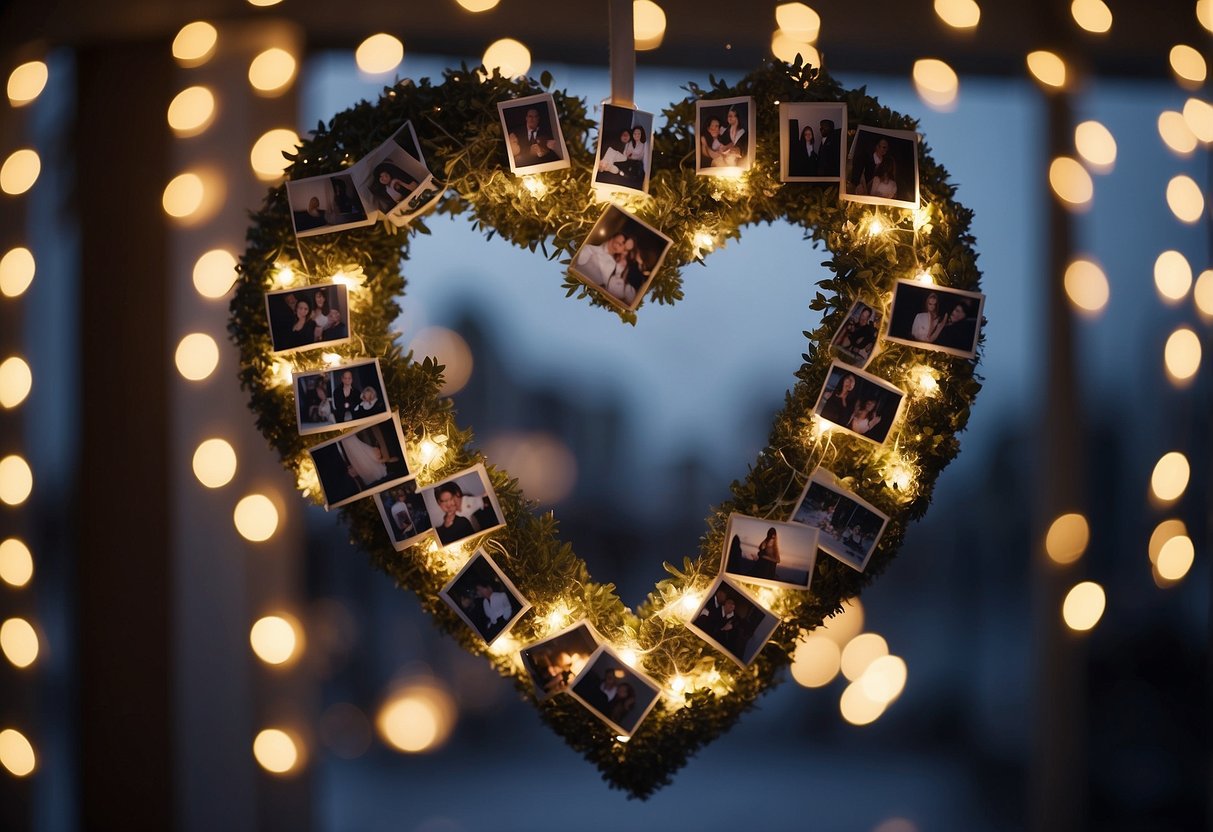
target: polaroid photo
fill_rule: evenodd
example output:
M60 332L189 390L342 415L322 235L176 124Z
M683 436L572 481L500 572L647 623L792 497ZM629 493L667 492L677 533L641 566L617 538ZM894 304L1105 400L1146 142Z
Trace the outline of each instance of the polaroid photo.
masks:
M374 499L394 549L399 552L423 540L432 537L432 525L423 495L419 493L415 481L409 481L375 493Z
M810 588L818 546L818 533L816 529L789 522L774 521L732 513L726 530L723 554L723 571L730 576L747 583L783 588L806 590Z
M604 103L602 120L600 124L593 182L596 187L606 191L648 193L651 168L653 114L634 109Z
M545 639L522 648L519 652L520 661L533 682L537 701L541 702L568 689L571 682L584 668L602 641L588 621L583 620Z
M803 103L783 102L779 105L781 181L830 184L842 185L843 165L846 151L847 121L846 105L842 103Z
M629 311L635 311L673 244L669 237L612 203L605 210L572 259L569 272L598 292L613 305Z
M431 206L441 193L431 173L420 158L409 150L419 152L419 145L411 122L406 122L399 130L351 168L358 193L368 212L377 212L398 226L402 226Z
M848 156L848 171L842 198L863 203L894 206L913 209L919 207L918 132L859 126Z
M828 375L813 410L821 418L832 423L835 427L877 444L883 444L907 394L884 380L835 361L831 365Z
M984 308L984 294L907 280L898 280L895 288L885 338L890 341L967 358L975 358Z
M732 175L749 169L753 163L755 151L755 110L753 98L747 97L697 101L695 122L697 151L696 158L696 173L700 175Z
M819 545L822 550L857 571L864 570L884 531L889 518L842 485L834 474L824 469L817 469L810 478L792 515L792 522L819 530Z
M323 347L331 347L351 341L347 287L341 284L327 283L266 292L265 297L271 340L271 352L281 354Z
M442 598L487 644L491 644L509 629L531 606L500 568L483 549L478 549L461 570L439 591Z
M831 348L840 361L862 369L866 367L874 354L882 317L878 308L861 300L856 300L831 341Z
M394 412L377 417L358 429L310 448L308 452L312 458L323 494L326 510L403 483L413 478L405 459L405 442L398 414Z
M498 102L497 106L506 146L511 172L517 175L530 174L568 168L570 163L552 95L546 93Z
M590 658L581 672L572 682L570 693L618 735L630 737L656 704L660 695L660 687L648 677L630 667L607 645L602 645Z
M748 666L770 638L779 623L779 618L762 606L728 577L721 575L712 586L706 599L687 626L743 667Z
M293 379L296 403L297 423L301 436L339 429L346 429L362 425L391 409L386 393L378 358L338 366L330 369L295 373Z
M296 237L301 238L375 224L375 218L370 216L357 191L353 175L350 170L286 182L287 196Z
M421 490L431 524L443 547L459 544L471 538L504 526L504 516L483 464L478 464L445 480Z

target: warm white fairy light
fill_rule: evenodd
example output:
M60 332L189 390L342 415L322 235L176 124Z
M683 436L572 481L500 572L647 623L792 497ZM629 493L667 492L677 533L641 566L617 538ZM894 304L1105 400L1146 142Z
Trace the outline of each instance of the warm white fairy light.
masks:
M714 250L715 246L715 239L713 235L706 231L697 231L693 237L693 243L695 250L695 256L699 257Z
M521 184L530 195L536 199L542 199L548 192L548 186L544 179L539 175L528 175L521 178Z
M683 675L675 675L670 681L669 686L671 691L676 694L681 694L688 689L688 680Z
M617 650L620 660L630 667L636 668L640 661L640 656L636 650L628 647L624 647Z
M418 460L423 467L429 467L439 464L446 452L447 435L443 434L435 434L423 437L417 448Z
M328 366L337 366L341 364L344 358L339 354L331 352L324 352L322 355L322 359Z
M912 216L913 226L916 232L923 229L931 223L932 207L930 204L922 204L913 209Z
M519 648L520 643L508 633L499 637L488 647L489 653L498 656L507 656Z
M909 494L914 486L916 475L915 467L903 457L897 456L891 456L885 468L885 484L904 494Z
M296 275L294 269L288 264L275 264L273 276L274 282L279 286L284 288L293 285L296 280Z
M546 621L550 629L555 630L560 628L565 625L569 621L571 614L569 607L562 601L546 615Z
M936 370L928 365L918 364L911 368L908 375L911 384L919 394L925 397L931 397L937 394L940 388L938 382L938 375Z
M886 231L888 227L882 218L878 216L873 216L869 221L867 227L867 232L870 237L874 237L878 236Z
M925 270L921 270L913 276L913 281L926 284L931 284L935 283L933 275L929 272Z
M699 607L702 601L701 597L695 593L687 590L676 602L677 609L683 614L688 617L694 614Z

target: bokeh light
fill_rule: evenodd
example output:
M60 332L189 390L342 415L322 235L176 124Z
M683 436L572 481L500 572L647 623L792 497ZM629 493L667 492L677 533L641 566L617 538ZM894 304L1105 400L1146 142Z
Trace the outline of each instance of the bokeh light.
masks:
M1073 0L1071 7L1071 14L1076 23L1083 29L1091 33L1100 34L1108 32L1112 26L1113 16L1109 7L1101 0Z
M462 389L470 378L473 368L473 358L471 350L467 343L457 332L441 327L428 327L417 332L408 346L408 350L413 352L416 360L429 356L445 367L443 374L444 382L440 393L445 396L450 396Z
M28 248L18 246L7 251L0 259L0 293L7 297L17 297L24 293L31 284L35 275L36 265L35 259Z
M0 168L0 191L10 195L19 195L28 191L35 183L40 173L41 163L37 152L30 148L23 148L15 151L8 156Z
M1073 587L1067 594L1063 603L1062 613L1065 624L1072 630L1079 632L1088 631L1098 623L1106 608L1106 598L1103 588L1095 582L1085 581Z
M842 650L840 668L844 677L851 681L855 681L859 679L874 660L889 653L886 640L878 634L869 632L861 634L850 640Z
M0 459L0 501L11 506L19 505L25 502L33 491L33 475L32 470L24 458L14 454Z
M24 542L16 538L8 538L0 542L0 579L11 586L20 588L26 586L33 577L34 567L32 554Z
M1067 75L1066 65L1062 58L1054 53L1046 50L1038 50L1028 54L1026 60L1029 71L1037 81L1048 88L1059 89L1066 85Z
M872 661L859 679L858 683L865 697L873 701L887 705L896 699L903 691L907 680L908 670L906 663L901 657L889 655L876 658Z
M1075 132L1075 143L1077 152L1094 171L1102 173L1110 172L1113 168L1117 157L1117 145L1114 137L1107 127L1095 120L1087 120L1077 125Z
M841 665L841 652L838 645L829 637L819 632L811 632L804 636L797 642L792 659L791 672L793 679L799 684L808 688L817 688L828 684L838 675Z
M1197 89L1203 84L1207 76L1207 65L1205 59L1197 49L1185 44L1177 44L1170 51L1169 58L1171 67L1180 85L1192 89Z
M287 663L299 654L302 629L294 617L284 613L260 617L250 628L250 646L257 657L267 664L280 665Z
M17 777L25 777L34 771L36 767L36 755L33 747L27 738L20 732L15 729L7 728L0 731L0 764L13 775Z
M777 5L775 11L776 22L780 31L791 40L810 44L815 43L820 34L821 20L820 15L812 8L802 2L788 2Z
M1203 143L1213 143L1213 105L1198 98L1189 98L1185 103L1182 114L1187 125L1196 138Z
M28 364L21 357L13 356L0 363L0 407L10 409L21 404L29 394L32 388L32 373Z
M211 375L218 365L220 355L218 345L213 337L204 333L190 333L182 338L175 351L175 364L180 374L187 380L196 381L205 379Z
M1198 22L1208 31L1213 33L1213 0L1197 0L1195 11Z
M267 771L274 774L288 774L299 766L301 755L300 750L301 744L290 732L276 728L268 728L259 732L254 740L253 753L258 764Z
M1049 181L1054 194L1069 208L1081 208L1087 206L1093 197L1094 187L1089 173L1078 161L1070 157L1061 156L1053 160L1049 169Z
M169 106L167 113L167 120L170 127L180 137L190 137L203 133L214 121L216 105L214 95L209 88L199 85L186 88L175 96Z
M1069 264L1064 275L1064 289L1072 304L1082 312L1094 315L1102 311L1108 302L1110 290L1107 278L1100 266L1091 260L1079 259Z
M199 257L193 268L193 283L198 293L204 297L214 299L223 298L229 292L237 277L237 260L231 252L224 249L212 249Z
M566 443L555 435L542 432L498 434L484 444L485 457L514 476L529 498L537 501L542 505L551 505L559 502L570 494L577 479L576 457Z
M404 43L394 36L386 33L377 33L363 40L355 50L355 60L358 67L363 73L373 75L384 74L394 71L404 59Z
M1198 185L1190 176L1180 174L1172 178L1168 184L1166 192L1167 203L1174 215L1182 222L1189 224L1193 224L1200 220L1204 212L1204 198Z
M1188 486L1191 471L1188 459L1182 452L1172 451L1163 455L1156 464L1151 475L1151 489L1154 496L1164 502L1170 502L1180 498Z
M1164 300L1174 303L1183 299L1191 288L1193 281L1193 271L1188 261L1180 252L1173 250L1166 250L1159 255L1154 264L1154 279L1156 287Z
M1047 555L1054 561L1060 564L1072 563L1082 556L1089 544L1090 530L1086 518L1080 513L1065 513L1056 518L1050 526L1046 534L1045 547Z
M1188 536L1180 534L1172 537L1162 544L1155 566L1160 577L1168 581L1178 581L1185 577L1193 565L1195 558L1195 549L1192 541Z
M26 619L15 617L5 620L0 626L0 650L11 664L18 668L27 668L35 662L39 654L39 638L34 628Z
M500 0L457 0L458 5L470 12L478 13L490 10L494 8L499 4Z
M667 25L666 13L654 0L633 0L633 20L634 48L638 51L647 51L655 49L661 45Z
M273 502L264 494L255 493L242 498L237 504L233 513L234 525L241 536L252 542L263 542L272 537L278 527L279 517L277 509Z
M194 172L187 172L174 177L168 184L164 190L162 198L163 209L169 216L180 219L190 217L196 214L203 205L206 194L204 183L201 176Z
M219 34L214 26L204 21L195 21L182 27L175 37L171 47L173 56L182 66L189 67L198 66L206 62L213 55Z
M1173 152L1182 157L1191 156L1197 145L1197 139L1181 112L1168 110L1161 113L1158 119L1158 131L1165 145Z
M284 157L283 153L293 153L300 145L300 138L293 130L285 128L275 128L264 133L255 142L250 153L250 164L257 177L264 181L272 181L281 177L292 162Z
M454 726L456 710L450 695L436 681L428 681L405 684L385 700L376 717L376 726L382 739L391 747L407 753L420 753L434 750L445 742Z
M257 93L268 96L279 95L287 89L295 77L297 64L293 55L284 49L275 47L266 50L257 55L250 64L248 75L249 83Z
M1174 382L1189 382L1199 370L1202 354L1201 344L1197 334L1187 327L1180 327L1168 337L1164 350L1164 360L1167 373Z
M1148 556L1151 563L1156 564L1162 546L1169 540L1174 537L1187 534L1186 524L1181 520L1172 518L1160 522L1155 528L1151 534L1148 545Z
M824 620L822 625L812 632L823 634L831 639L839 646L840 650L844 647L863 630L865 619L863 606L859 598L855 597L844 601L842 605L843 609L841 613Z
M500 70L501 75L506 78L516 78L526 75L531 65L531 53L523 43L511 38L502 38L489 45L482 57L482 62L485 68L490 75L496 70Z
M1213 269L1205 269L1196 280L1193 294L1195 303L1198 310L1206 319L1213 319Z
M913 81L919 97L929 106L936 110L947 111L954 109L958 95L959 81L957 74L947 63L939 59L929 58L915 61L912 74Z
M797 55L801 57L803 64L814 66L821 66L820 52L814 46L808 43L792 39L779 30L772 35L771 46L771 51L774 56L785 63L794 63Z
M959 29L972 29L976 27L980 20L981 11L979 5L973 0L935 0L934 9L937 16L947 25Z
M882 715L886 707L885 703L873 700L866 695L858 682L852 682L844 691L840 698L840 713L847 722L853 725L860 726L872 723Z
M209 488L219 488L230 482L235 475L237 468L237 456L231 444L222 438L209 438L200 443L192 457L192 470L200 483Z
M12 106L17 107L25 106L37 99L46 86L49 76L48 66L44 62L36 60L23 63L18 66L10 73L7 83L7 96Z

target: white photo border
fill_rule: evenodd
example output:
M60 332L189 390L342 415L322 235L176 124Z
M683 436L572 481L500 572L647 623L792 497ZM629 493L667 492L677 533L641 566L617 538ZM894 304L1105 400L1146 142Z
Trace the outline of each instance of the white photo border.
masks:
M921 135L917 131L882 128L866 125L861 125L856 128L856 134L848 151L844 165L841 193L843 199L859 203L913 209L919 208L921 199L921 188L919 162ZM850 173L861 132L870 133L901 140L907 140L913 143L913 160L914 196L912 200L903 200L850 193Z
M742 668L748 668L758 656L772 637L782 620L779 616L767 608L741 587L733 577L720 573L712 584L703 602L695 610L692 617L687 623L688 628ZM775 621L755 648L748 662L735 655L694 623L703 610L711 601L722 584L726 585L733 591L737 593L764 612L764 623L768 615Z
M882 328L884 340L895 343L969 359L975 358L980 337L983 318L985 297L983 293L943 286L933 283L929 284L912 280L898 278ZM977 302L976 321L974 329L973 349L969 351L938 345L938 344L893 336L890 333L899 290L903 285L908 288L959 296Z
M374 493L373 497L393 548L397 551L403 551L427 539L436 538L436 534L433 530L432 526L412 536L396 542L387 508L384 504L384 497L392 488L388 488ZM416 489L414 493L421 494L422 489ZM426 511L427 521L429 518L428 511ZM402 484L407 485L408 481Z
M599 123L593 169L591 179L593 189L597 192L604 193L649 194L653 148L653 130L654 114L634 107L630 107L604 102L602 118ZM604 126L607 108L633 112L633 122L638 114L648 118L648 127L644 128L647 136L644 158L642 161L644 172L643 182L640 188L634 188L621 184L597 181L600 172L597 167L601 163L605 136ZM639 126L643 125L633 125L632 130Z
M829 343L831 351L840 362L859 369L866 369L873 359L881 350L881 341L883 336L885 323L888 317L882 307L863 298L856 298L847 312L842 322L836 330ZM852 364L846 360L847 351L835 344L841 335L843 329L855 313L858 306L862 306L872 311L874 316L878 316L878 321L875 328L877 336L866 359L861 364Z
M780 102L779 108L780 152L780 179L782 183L834 184L842 190L847 170L847 105L843 102ZM788 124L796 108L811 108L822 110L823 114L831 109L836 109L835 131L839 136L839 174L835 176L792 176L788 173L790 165L790 138L787 131ZM815 135L819 134L819 124L813 125Z
M440 550L460 546L483 535L504 528L507 524L497 497L496 491L487 473L486 466L482 463L478 463L468 468L463 469L441 480L419 489L417 493L434 495L437 489L442 486L473 474L477 475L480 481L484 485L492 507L499 521L497 525L484 529L475 530L471 535L444 545L438 536L437 527L433 522L433 517L431 513L431 529L436 539ZM438 498L434 497L435 503Z
M503 636L534 606L518 589L501 568L483 547L477 547L460 569L439 592L440 596L477 636L481 635L459 604L452 599L450 593L454 586L472 566L478 557L488 562L490 568L507 589L520 603L520 609L515 614L491 640L485 641L486 646L490 646Z
M624 661L609 644L603 643L595 651L587 661L581 672L570 681L567 687L567 693L586 708L586 710L613 730L619 736L630 737L635 734L653 709L662 698L662 687L651 677ZM595 664L604 655L608 655L645 685L651 689L653 696L636 720L634 727L629 730L611 720L576 692L575 687L591 670Z
M301 436L313 435L338 430L344 430L367 424L384 414L377 414L353 420L317 428L304 428L302 420L302 403L299 398L298 382L302 377L315 375L326 376L334 375L345 370L364 366L368 364L374 364L385 411L390 413L392 408L383 379L380 359L376 357L359 359L345 363L313 370L296 370L292 372L292 389L294 396L298 431Z
M498 101L497 106L505 150L511 173L517 176L540 173L570 168L571 162L552 93L542 93L534 95ZM509 145L509 127L506 121L506 110L542 102L548 107L548 112L554 134L553 138L558 141L562 159L525 166L517 166Z
M695 121L693 125L694 149L696 175L732 177L749 170L753 167L757 151L756 122L756 108L753 96L738 96L724 99L698 99L695 103ZM750 137L747 142L747 152L744 158L744 164L737 166L721 167L703 166L700 142L703 137L702 112L703 108L730 107L739 104L747 105L746 135Z
M594 656L605 641L587 617L583 618L566 627L537 641L521 646L518 651L519 661L531 682L533 691L537 702L543 702L555 696L568 693L580 672L574 675L562 690L546 691L541 689L530 667L524 654L572 632L582 626L586 627L595 646L587 658L585 665L589 665L589 656Z
M353 340L353 328L349 309L348 288L345 284L332 282L309 284L268 291L264 292L267 327L269 331L271 346L270 355L283 355L345 344ZM324 340L298 347L290 347L278 350L274 349L274 319L270 305L271 297L330 288L336 288L345 312L346 337L340 339Z
M608 203L599 218L573 254L568 268L568 272L603 299L620 309L630 312L635 312L643 301L644 296L650 288L673 245L672 239L663 232L629 211L613 203ZM663 240L665 244L645 283L638 289L631 305L626 304L595 282L588 276L577 270L577 258L583 249L612 211L617 211Z
M804 585L772 579L761 578L728 571L729 550L735 520L739 518L766 523L773 527L791 527L804 530L806 525L789 521L760 518L738 512L732 512L728 519L722 549L720 573L734 581L761 586L796 591L810 591L816 565L816 554L819 547L820 532L813 528L814 536L807 574L808 582Z
M890 518L854 492L842 485L841 480L830 470L819 467L812 472L793 508L790 518L794 518L799 512L812 486L816 484L844 496L883 520L880 529L862 561L858 566L844 554L834 551L834 546L826 544L827 538L819 533L819 548L832 557L858 572L864 572L887 528ZM794 519L790 519L789 522L805 525Z
M835 359L831 362L812 410L819 420L829 422L832 430L839 430L865 441L879 446L883 446L899 420L905 407L908 393L884 379L864 371L844 362ZM848 427L828 420L821 416L820 410L829 380L836 369L860 377L890 392L898 394L899 398L897 409L890 418L889 426L884 435L884 439L880 441L852 430Z
M325 501L324 505L325 511L336 508L415 479L415 475L407 463L407 447L398 411L392 411L374 417L361 426L308 448L307 452L314 468L316 467L314 451L332 445L352 436L357 433L381 423L390 422L394 427L405 459L406 475L374 486L334 503L328 502L328 496L317 467L317 481Z

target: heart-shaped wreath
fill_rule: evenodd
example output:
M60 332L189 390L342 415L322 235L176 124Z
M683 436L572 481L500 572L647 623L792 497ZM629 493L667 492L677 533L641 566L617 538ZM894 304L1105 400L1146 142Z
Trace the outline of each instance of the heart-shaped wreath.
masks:
M394 436L401 438L395 471L413 484L347 503L342 510L354 542L402 587L414 591L438 625L517 684L553 729L597 766L610 784L642 798L664 785L695 751L728 729L788 664L798 638L836 613L892 560L909 521L924 515L937 475L954 457L976 393L976 329L968 353L931 348L934 335L889 318L876 355L849 355L839 331L866 306L877 317L902 289L979 298L969 210L956 203L945 171L919 146L920 207L906 211L841 200L839 185L780 183L779 102L840 102L851 125L910 132L916 122L798 62L768 64L731 86L715 80L664 111L667 125L653 132L650 196L625 196L619 204L672 241L662 267L652 278L647 298L671 305L683 296L682 270L751 223L785 221L804 227L806 240L825 243L830 273L808 306L823 312L782 410L774 418L767 446L708 519L698 558L672 566L636 612L624 606L611 584L594 582L570 544L559 542L553 513L536 514L514 479L492 464L455 477L464 490L433 486L483 461L440 392L443 367L402 353L391 330L405 286L400 266L422 221L414 218L402 234L389 222L297 241L284 187L273 188L250 228L228 329L241 354L241 380L260 429L309 497L330 505L342 501L318 487L317 470L334 462L355 478L354 449L338 438L318 445L301 435L299 379L360 357L379 358L380 387L402 424L369 415L381 406L372 391L364 420L379 435L368 444L382 470ZM591 123L583 100L552 93L571 166L524 179L510 174L497 104L545 92L553 81L488 77L464 67L446 72L442 83L406 80L320 125L299 149L287 174L292 181L345 171L411 121L421 138L416 153L442 174L438 212L471 214L474 228L555 258L572 257L604 209L589 193L596 158L586 143ZM267 292L334 282L348 287L348 309L333 312L352 338L322 352L276 353L267 316ZM754 100L754 164L742 178L697 176L696 103L745 96ZM788 552L797 525L817 535L796 579L776 570L762 533L780 528ZM893 391L896 407L871 443L865 391ZM635 322L636 315L570 275L564 287ZM858 400L845 425L822 422L829 400L844 401L853 387ZM408 536L409 532L447 519L457 523L452 537ZM328 420L338 391L326 388L320 412L306 418ZM857 365L868 359L867 373L845 370L832 356ZM467 509L470 493L491 497Z

